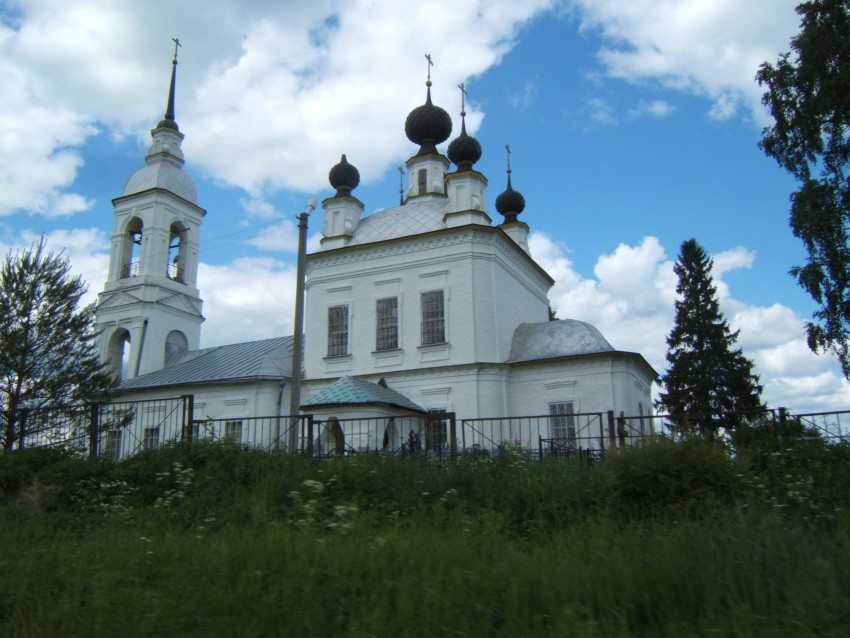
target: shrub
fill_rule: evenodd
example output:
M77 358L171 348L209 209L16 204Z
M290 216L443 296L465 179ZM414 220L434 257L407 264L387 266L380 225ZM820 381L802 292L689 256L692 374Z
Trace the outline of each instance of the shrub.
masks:
M675 515L698 514L710 505L732 502L741 489L742 479L734 462L723 448L717 444L695 438L676 443L668 439L656 439L643 445L617 450L610 454L605 464L605 469L613 475L611 483L613 504L627 513L645 514L666 511Z
M47 471L50 467L67 461L72 456L66 451L57 447L37 447L11 451L0 452L0 494L8 498L17 495L24 487L28 486L37 478L40 473Z

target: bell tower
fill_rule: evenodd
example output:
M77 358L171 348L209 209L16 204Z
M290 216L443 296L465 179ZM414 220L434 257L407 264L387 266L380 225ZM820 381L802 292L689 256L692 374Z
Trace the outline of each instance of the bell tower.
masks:
M117 378L126 379L161 369L172 354L199 348L201 323L204 321L197 283L200 231L206 211L197 205L197 194L192 178L183 170L184 158L181 146L183 137L174 118L177 51L181 43L175 38L175 50L165 118L151 132L152 142L146 158L146 164L130 177L121 196L113 200L114 215L109 272L104 290L99 296L96 311L96 327L101 330L100 351L103 360L110 363Z

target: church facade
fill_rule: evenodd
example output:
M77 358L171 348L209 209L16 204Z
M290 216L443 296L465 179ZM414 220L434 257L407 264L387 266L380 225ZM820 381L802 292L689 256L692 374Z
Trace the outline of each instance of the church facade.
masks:
M615 350L592 324L569 319L551 321L547 293L554 282L528 251L529 225L519 219L525 208L524 197L512 187L508 165L507 189L494 200L498 224L489 213L486 177L473 167L481 155L480 143L466 133L463 108L460 135L452 140L445 155L436 148L451 136L452 120L445 111L431 102L429 77L425 103L409 114L404 133L419 148L407 162L408 185L399 205L364 216L365 206L354 194L360 174L344 155L328 176L335 193L324 200L321 249L307 256L301 411L327 425L315 439L327 447L345 446L388 449L399 449L405 437L401 419L448 411L461 419L508 418L549 414L561 427L573 414L611 411L633 416L650 414L652 384L657 375L640 354ZM101 354L119 377L122 401L191 394L205 418L232 420L263 416L288 416L292 338L282 336L262 341L199 349L203 307L196 281L203 215L190 177L182 169L181 134L174 119L174 70L165 119L155 128L145 166L132 175L115 205L109 277L97 305L97 324L101 331ZM347 420L375 418L374 433L345 432Z

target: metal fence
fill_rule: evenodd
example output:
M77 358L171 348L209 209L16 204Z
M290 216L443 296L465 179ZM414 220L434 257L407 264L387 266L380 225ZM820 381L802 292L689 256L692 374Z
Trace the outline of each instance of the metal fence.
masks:
M290 430L293 425L301 431L307 429L300 424L306 421L308 417L297 417L293 418L281 415L268 417L228 417L217 419L192 420L191 438L196 440L228 442L269 451L281 449L286 449ZM303 438L300 434L298 440Z
M295 441L295 451L317 459L379 452L402 455L422 455L430 458L455 459L464 454L485 452L492 454L508 448L539 458L571 459L590 464L598 460L610 449L632 445L646 437L658 435L676 439L701 426L724 423L724 419L689 415L615 415L613 411L604 412L456 420L454 413L433 412L426 415L317 420L312 415L194 419L194 397L187 395L166 399L130 402L114 402L21 413L15 447L60 446L82 454L120 459L179 440L225 441L264 450L288 450L288 441ZM793 414L784 407L740 416L736 418L777 436L812 437L838 444L850 440L850 411ZM290 428L298 428L291 438Z

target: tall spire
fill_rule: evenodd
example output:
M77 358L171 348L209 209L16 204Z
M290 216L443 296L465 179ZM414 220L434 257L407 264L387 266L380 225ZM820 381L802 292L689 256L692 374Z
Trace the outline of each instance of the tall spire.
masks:
M182 46L178 38L171 38L175 44L171 78L167 105L164 119L158 124L158 128L164 127L173 129L179 131L178 125L175 120L175 101L176 79L176 70L178 62L177 60L178 48Z

